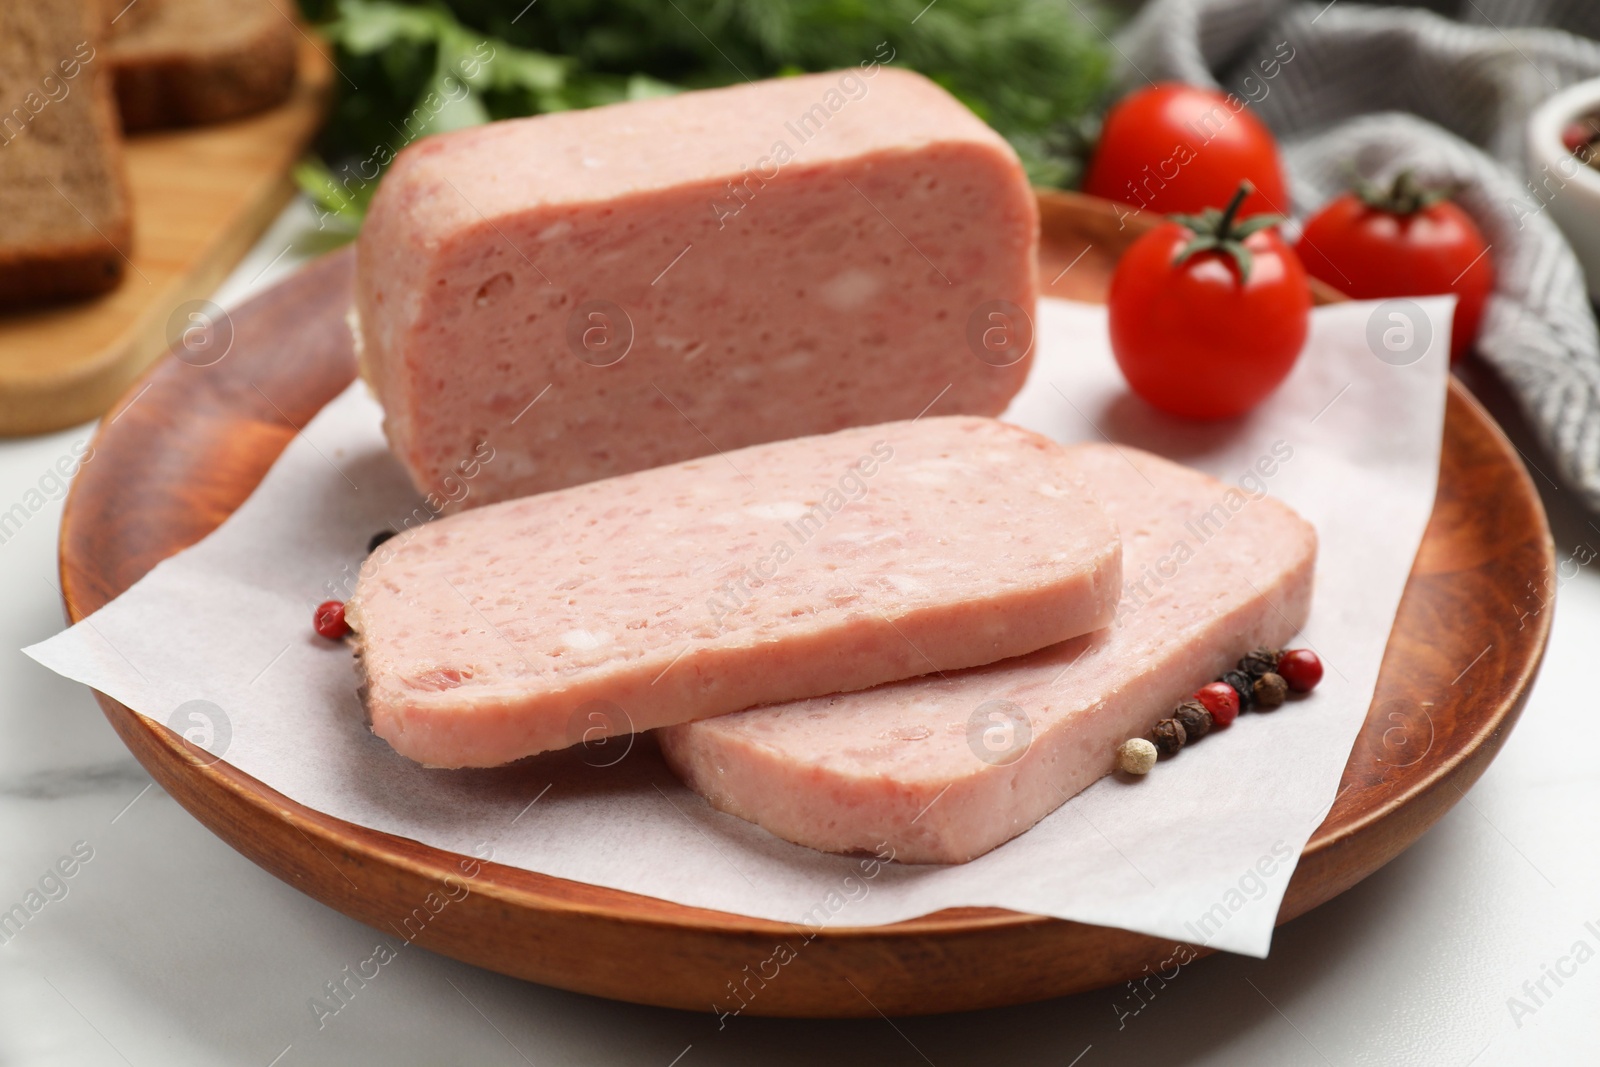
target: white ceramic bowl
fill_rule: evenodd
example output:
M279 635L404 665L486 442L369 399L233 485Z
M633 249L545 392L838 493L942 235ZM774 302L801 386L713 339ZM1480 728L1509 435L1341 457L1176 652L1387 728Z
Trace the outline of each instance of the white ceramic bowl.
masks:
M1584 270L1591 298L1600 299L1600 172L1576 158L1562 143L1562 132L1569 123L1600 111L1600 77L1573 85L1551 97L1532 114L1528 128L1530 179L1539 199L1570 242Z

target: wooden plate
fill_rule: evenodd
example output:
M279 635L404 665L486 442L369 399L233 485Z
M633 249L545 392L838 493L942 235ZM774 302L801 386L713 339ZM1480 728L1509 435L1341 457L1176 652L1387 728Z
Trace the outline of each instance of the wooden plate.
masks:
M1550 612L1538 610L1554 580L1554 550L1539 499L1512 447L1476 402L1451 381L1438 499L1398 613L1372 709L1345 771L1339 796L1300 859L1278 919L1293 919L1353 885L1412 844L1487 768L1519 712L1546 645ZM211 368L164 360L99 433L67 504L61 535L61 575L70 618L79 619L117 595L161 560L206 535L244 500L297 430L353 379L354 365L343 316L350 299L352 260L348 251L324 258L234 314L234 350ZM417 942L454 958L558 987L639 1002L701 1010L728 999L727 986L795 936L796 928L486 864L471 894L431 919ZM1171 954L1171 943L1125 931L991 909L969 907L881 927L827 930L805 945L746 1010L755 1015L828 1016L929 1013L1020 1003L1118 983ZM160 784L210 829L269 872L334 908L388 934L456 867L459 856L338 820L296 804L222 762L206 766L180 737L101 694L100 703L122 739ZM1044 195L1044 277L1055 295L1102 297L1115 257L1140 227L1120 228L1110 205L1080 197Z
M120 286L101 297L0 317L0 436L42 433L75 425L103 414L147 367L168 350L169 321L182 304L209 296L294 194L289 172L322 123L333 75L330 61L305 37L300 50L297 82L289 100L269 111L218 125L134 135L125 144L125 160L135 226L130 266Z

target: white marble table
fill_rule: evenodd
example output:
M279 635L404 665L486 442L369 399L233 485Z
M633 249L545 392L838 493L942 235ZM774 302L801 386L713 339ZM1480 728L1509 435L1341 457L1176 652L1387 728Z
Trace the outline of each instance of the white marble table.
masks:
M59 503L46 472L91 431L88 426L36 439L0 442L0 514L20 502L30 515L0 545L0 912L39 890L48 901L15 936L0 930L0 1065L95 1064L169 1065L402 1063L707 1065L761 1063L1153 1065L1600 1064L1600 767L1595 668L1600 639L1600 564L1565 568L1547 662L1518 728L1478 786L1412 849L1352 891L1280 931L1270 959L1212 958L1187 967L1118 1028L1125 992L1105 991L1018 1008L927 1018L825 1022L731 1019L614 1003L517 982L408 946L321 1026L309 1003L347 967L369 958L380 935L300 894L238 856L162 793L122 747L87 691L47 673L16 651L62 624L54 576ZM286 212L217 296L226 305L282 276L304 258L304 208ZM1569 495L1541 480L1562 558L1600 553L1600 532Z

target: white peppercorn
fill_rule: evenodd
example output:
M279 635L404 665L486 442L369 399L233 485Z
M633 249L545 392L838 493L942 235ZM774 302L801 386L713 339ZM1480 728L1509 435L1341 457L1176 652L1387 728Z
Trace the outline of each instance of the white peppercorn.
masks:
M1131 738L1120 746L1117 753L1117 766L1119 770L1132 775L1145 775L1156 765L1158 755L1156 747L1152 742L1144 738Z

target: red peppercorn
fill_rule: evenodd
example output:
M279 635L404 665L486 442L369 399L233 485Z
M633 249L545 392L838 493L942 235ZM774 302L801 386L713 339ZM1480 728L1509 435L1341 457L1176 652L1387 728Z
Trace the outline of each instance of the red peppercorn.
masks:
M330 640L340 640L352 631L345 619L345 603L335 600L331 600L323 603L315 609L313 620L314 629L321 636Z
M1313 690L1323 677L1323 665L1316 653L1308 649L1296 649L1286 651L1279 657L1277 673L1283 677L1289 688L1295 692L1304 693Z
M1594 119L1570 122L1562 131L1562 141L1568 151L1578 154L1589 147L1594 140L1600 136L1600 132Z
M1213 682L1196 691L1195 697L1211 714L1215 727L1226 727L1237 717L1240 707L1237 690L1225 682Z

